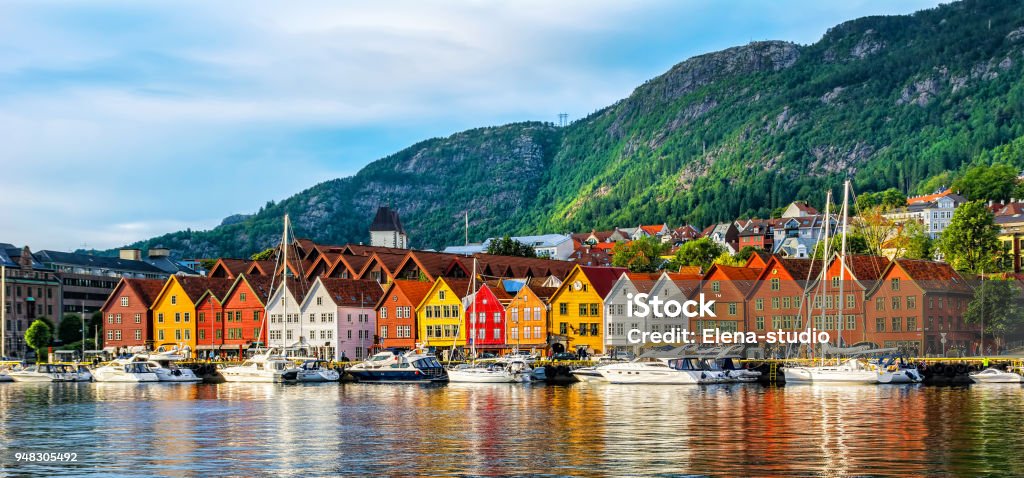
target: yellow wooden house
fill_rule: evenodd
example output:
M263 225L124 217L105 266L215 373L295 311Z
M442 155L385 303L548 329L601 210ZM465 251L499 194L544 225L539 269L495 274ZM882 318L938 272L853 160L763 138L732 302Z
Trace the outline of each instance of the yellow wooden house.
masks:
M154 347L166 346L183 348L187 346L192 351L196 351L196 303L205 292L212 287L218 290L230 287L231 279L212 279L204 277L187 277L171 276L166 282L151 306L153 339Z
M595 267L576 265L549 299L550 315L548 334L554 337L552 342L563 344L568 352L577 352L582 349L591 354L603 353L606 347L604 341L604 300L615 281L628 269L615 267Z
M449 348L466 346L464 305L463 300L467 294L470 282L464 279L438 278L416 309L418 333L418 342L427 347Z

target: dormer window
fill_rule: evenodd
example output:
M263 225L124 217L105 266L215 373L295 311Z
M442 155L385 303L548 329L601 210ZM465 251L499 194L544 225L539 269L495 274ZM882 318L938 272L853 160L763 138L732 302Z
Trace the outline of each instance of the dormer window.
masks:
M177 304L176 295L172 295L170 299L170 303L171 305L175 305Z
M128 307L129 302L128 301L128 297L126 296L122 296L120 300L121 306L124 307Z

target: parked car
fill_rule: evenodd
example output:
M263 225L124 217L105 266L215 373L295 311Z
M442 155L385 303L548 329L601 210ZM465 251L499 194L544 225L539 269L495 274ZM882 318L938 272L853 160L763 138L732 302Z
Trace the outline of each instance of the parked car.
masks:
M551 357L551 361L573 361L578 360L578 356L576 354L563 352L564 353L556 353Z

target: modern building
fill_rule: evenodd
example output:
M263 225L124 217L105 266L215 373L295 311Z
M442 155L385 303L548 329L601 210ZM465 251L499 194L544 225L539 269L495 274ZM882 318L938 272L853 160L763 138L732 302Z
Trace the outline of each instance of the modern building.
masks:
M117 257L108 257L48 250L39 251L35 255L38 261L56 272L62 283L62 309L59 313L83 313L89 314L99 311L122 278L145 279L166 279L171 273L143 260L139 249L122 249Z

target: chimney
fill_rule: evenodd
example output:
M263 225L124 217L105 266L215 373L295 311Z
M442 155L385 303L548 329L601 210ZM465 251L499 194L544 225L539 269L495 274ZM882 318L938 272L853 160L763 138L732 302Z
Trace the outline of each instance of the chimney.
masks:
M162 246L157 246L149 249L148 254L148 258L151 259L167 258L170 254L170 250Z
M125 248L119 250L119 258L123 260L130 260L137 261L141 260L141 255L142 251L140 249L132 248Z

